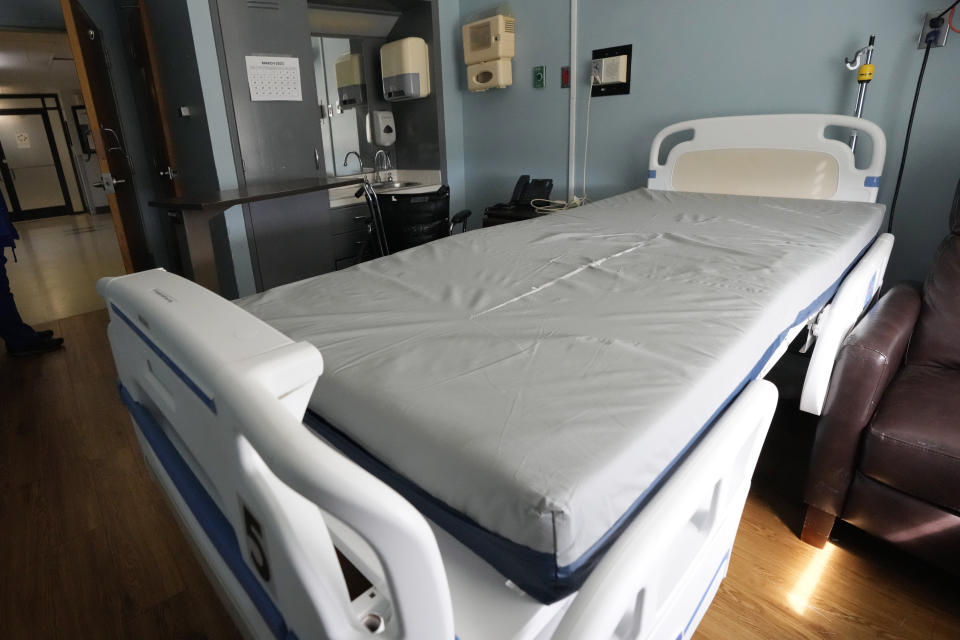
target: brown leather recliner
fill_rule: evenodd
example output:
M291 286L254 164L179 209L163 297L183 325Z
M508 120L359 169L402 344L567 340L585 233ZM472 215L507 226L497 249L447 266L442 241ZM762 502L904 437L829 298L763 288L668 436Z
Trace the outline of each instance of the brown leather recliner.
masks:
M837 517L954 573L960 575L960 188L958 184L950 219L951 233L940 244L931 270L922 287L903 283L892 288L850 333L841 347L817 431L805 491L806 510L801 539L822 548Z

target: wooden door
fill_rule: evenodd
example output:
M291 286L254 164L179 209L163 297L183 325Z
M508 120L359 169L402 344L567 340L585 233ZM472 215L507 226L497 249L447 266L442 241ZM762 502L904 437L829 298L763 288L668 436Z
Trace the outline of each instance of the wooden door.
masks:
M116 105L101 32L76 0L60 0L69 39L75 62L101 172L105 176L98 186L105 189L125 268L129 273L153 267L148 250L132 177L132 171Z
M156 181L157 195L165 197L178 197L183 195L184 191L179 171L176 150L172 141L170 127L164 103L164 89L158 69L152 30L143 0L139 0L136 4L126 5L127 34L132 61L136 68L138 74L143 80L142 90L146 93L146 110L150 112L146 114L141 123L148 131L154 143L151 147L153 167L151 167L162 180Z
M143 82L142 88L148 113L141 124L149 123L153 144L154 168L159 179L157 191L167 196L216 192L220 187L210 139L210 129L203 106L204 98L186 2L152 2L137 0L136 4L129 2L120 7L127 24L127 33L133 61Z

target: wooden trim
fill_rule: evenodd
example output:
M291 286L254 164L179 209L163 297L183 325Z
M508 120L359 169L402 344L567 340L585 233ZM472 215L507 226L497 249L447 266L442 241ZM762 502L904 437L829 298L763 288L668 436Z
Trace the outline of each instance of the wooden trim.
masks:
M75 65L84 102L87 107L87 114L94 140L94 145L97 150L98 163L102 173L110 173L105 144L101 134L100 125L94 102L86 69L89 62L84 58L76 27L76 18L74 12L74 0L60 0L69 42L74 55ZM133 273L135 269L132 259L126 233L115 194L108 194L107 197L125 270L129 273Z
M155 100L160 123L165 151L170 169L178 169L175 146L168 114L164 106L166 102L161 72L158 61L158 52L153 35L147 7L145 0L138 0L137 4L151 73ZM182 182L175 178L172 182L175 197L183 196Z

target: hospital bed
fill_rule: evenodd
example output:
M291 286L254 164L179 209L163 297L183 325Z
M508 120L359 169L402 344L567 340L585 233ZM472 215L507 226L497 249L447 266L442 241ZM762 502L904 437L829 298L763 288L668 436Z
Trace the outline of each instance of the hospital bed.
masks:
M872 123L842 116L789 115L707 119L677 124L658 134L651 151L649 187L545 218L455 236L353 268L278 288L234 304L161 269L100 281L110 312L109 335L121 389L147 462L242 631L255 638L581 638L686 638L692 635L724 576L750 479L775 406L777 390L762 378L804 326L818 337L807 376L806 407L818 412L838 342L880 288L893 237L877 234L884 210L874 203L885 150L883 133ZM874 142L869 167L860 170L846 144L823 137L827 126L855 127ZM351 565L365 577L359 597L349 597L342 566ZM661 146L672 132L694 131L661 161Z

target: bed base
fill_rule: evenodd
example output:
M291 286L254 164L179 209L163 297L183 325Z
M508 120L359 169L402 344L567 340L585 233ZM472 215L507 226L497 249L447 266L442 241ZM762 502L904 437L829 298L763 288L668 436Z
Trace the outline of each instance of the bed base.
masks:
M685 638L691 636L723 578L753 470L776 403L775 387L762 379L750 383L609 550L579 592L547 606L509 586L501 575L444 531L435 528L393 490L341 455L301 424L310 392L322 370L322 357L312 345L293 342L224 299L177 276L156 270L102 281L97 288L107 300L110 314L109 336L119 374L121 393L128 405L144 456L243 633L252 638L369 638L462 639ZM349 600L335 547L362 570L374 586L354 602Z

